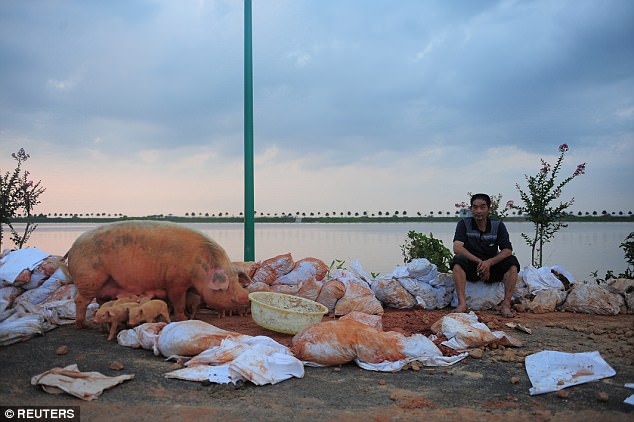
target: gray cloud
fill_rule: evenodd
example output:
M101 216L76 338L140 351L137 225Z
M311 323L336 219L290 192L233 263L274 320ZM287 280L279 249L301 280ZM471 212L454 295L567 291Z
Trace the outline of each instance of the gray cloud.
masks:
M559 143L566 142L592 150L606 143L632 142L634 115L634 3L628 0L598 1L365 1L351 0L334 2L283 0L253 3L255 152L277 147L287 157L311 154L323 161L307 163L316 167L413 154L440 146L470 154L490 147L516 147L533 154L551 154ZM233 160L242 155L243 71L243 2L229 1L134 1L106 2L0 2L0 146L4 150L12 146L7 139L21 138L72 150L95 148L110 154L179 147L209 147Z

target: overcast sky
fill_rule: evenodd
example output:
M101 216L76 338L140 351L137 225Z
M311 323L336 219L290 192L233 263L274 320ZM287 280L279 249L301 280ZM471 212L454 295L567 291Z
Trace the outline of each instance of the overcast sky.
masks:
M546 0L542 1L304 0L253 0L255 207L257 213L358 211L455 212L454 204L467 199L467 192L483 191L520 202L515 183L525 188L524 174L534 174L541 168L540 157L554 164L560 143L569 144L561 177L571 174L579 163L587 162L586 172L565 187L562 199L575 198L574 211L634 211L634 1ZM23 146L31 156L24 166L47 189L36 212L119 213L130 215L243 212L243 52L243 1L140 1L0 1L0 169L3 173L15 167L11 154Z

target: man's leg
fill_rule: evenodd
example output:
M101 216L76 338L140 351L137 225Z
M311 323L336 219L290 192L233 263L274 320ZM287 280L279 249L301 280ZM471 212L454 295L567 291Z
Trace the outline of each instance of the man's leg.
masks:
M514 292L518 277L518 272L516 267L513 264L507 271L504 275L503 279L504 285L504 301L503 301L501 314L505 317L512 317L516 315L511 308L511 303L513 292Z
M453 266L453 270L452 274L458 299L458 304L456 308L455 307L455 312L460 313L466 312L467 308L465 291L466 287L466 274L462 267L457 264Z

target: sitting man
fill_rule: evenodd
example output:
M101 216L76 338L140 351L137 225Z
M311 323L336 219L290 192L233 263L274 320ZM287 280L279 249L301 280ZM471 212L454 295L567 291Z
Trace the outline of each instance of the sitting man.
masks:
M501 220L493 220L489 218L491 200L489 196L480 192L472 196L470 200L472 217L464 218L458 222L453 241L453 250L455 255L450 264L453 274L458 301L455 312L466 312L467 308L465 293L466 281L474 281L481 280L487 282L504 282L504 298L501 314L505 317L514 317L511 307L511 299L517 281L520 265L513 252L507 229Z

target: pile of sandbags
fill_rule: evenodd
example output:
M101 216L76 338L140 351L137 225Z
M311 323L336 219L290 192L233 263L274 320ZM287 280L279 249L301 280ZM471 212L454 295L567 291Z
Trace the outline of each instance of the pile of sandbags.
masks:
M572 275L560 266L544 267L537 269L531 266L526 266L520 273L520 278L516 292L520 298L522 310L537 313L542 313L558 311L610 315L615 315L621 313L634 313L634 280L624 279L611 279L606 282L588 281L575 281Z
M341 268L331 269L321 260L314 258L305 258L295 262L290 252L256 263L249 263L249 274L253 281L248 287L249 291L271 291L295 295L321 303L337 316L347 315L352 310L374 315L383 315L383 307L406 309L417 307L430 310L457 306L458 300L452 275L439 273L436 266L425 258L415 259L408 263L396 266L392 272L374 278L365 273L358 261L351 261L349 269ZM619 313L634 312L634 280L618 279L599 284L592 282L576 282L571 274L561 266L535 268L529 265L521 269L513 298L519 310L536 313L563 311L614 315ZM504 299L504 286L502 282L491 283L474 281L467 281L465 291L468 308L475 310L489 310L498 308Z
M185 362L183 368L166 373L164 377L192 381L209 381L222 384L249 381L257 385L274 384L293 377L302 378L304 374L304 364L289 352L288 348L265 336L251 336L221 329L215 326L199 320L189 320L170 323L147 323L119 333L117 337L118 343L123 346L151 350L157 355L161 355L169 359L178 359Z
M71 282L61 257L51 255L36 248L26 248L6 251L0 256L0 345L6 345L25 340L35 335L41 334L63 324L72 323L75 318L75 307L73 301L75 293L75 287Z
M397 266L392 273L374 279L371 285L376 297L386 306L399 309L405 309L417 306L427 310L445 308L450 303L454 290L454 283L449 274L439 274L436 265L424 258L413 260L406 264Z
M383 315L383 307L370 287L370 277L364 273L356 261L351 264L352 269L336 269L332 270L321 260L310 257L295 261L290 253L285 253L255 264L251 283L247 288L250 292L261 291L270 291L298 296L318 302L327 307L331 313L340 316L356 311L372 315Z

